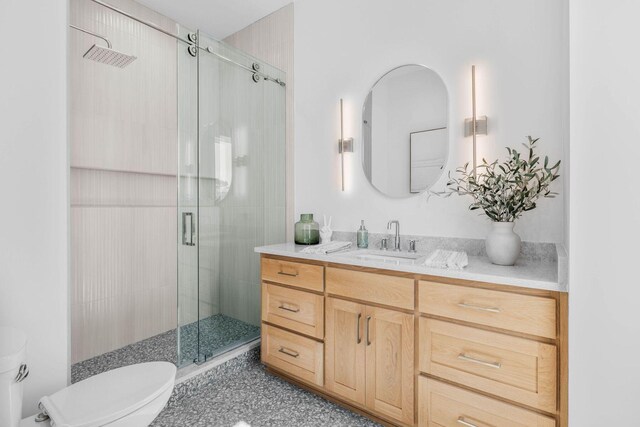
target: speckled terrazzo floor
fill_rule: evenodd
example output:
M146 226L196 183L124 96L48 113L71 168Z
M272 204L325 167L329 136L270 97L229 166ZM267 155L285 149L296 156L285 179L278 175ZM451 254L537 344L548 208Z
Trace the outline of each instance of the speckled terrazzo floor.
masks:
M179 427L252 426L288 427L299 426L309 427L332 426L372 427L379 425L371 421L267 373L261 362L258 347L187 381L177 384L167 406L151 425L157 427ZM72 366L72 383L102 372L122 366L148 361L161 360L175 363L177 357L176 340L176 331L173 330L79 363ZM248 336L259 335L259 328L226 316L218 315L203 320L200 324L203 340L202 345L210 349L228 346ZM184 334L194 334L197 329L196 323L182 327L183 342L193 342L192 347L184 347L183 352L195 351L195 340L184 339Z
M151 361L167 361L177 364L176 330L172 330L75 364L71 368L71 378L73 383L80 381L94 375L123 366ZM205 354L209 355L218 350L252 340L260 335L260 328L224 315L220 314L200 320L201 338L201 351ZM182 361L193 361L197 354L197 322L181 327L181 347Z
M259 349L255 349L210 370L186 382L176 385L174 393L167 406L151 425L155 427L174 427L181 426L196 427L233 426L247 424L253 427L268 426L302 426L306 427L335 426L372 427L378 424L334 404L320 397L299 388L267 373L259 360Z

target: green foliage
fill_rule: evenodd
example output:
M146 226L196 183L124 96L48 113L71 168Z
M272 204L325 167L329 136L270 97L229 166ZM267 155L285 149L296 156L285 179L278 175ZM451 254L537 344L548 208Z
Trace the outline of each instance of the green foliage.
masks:
M510 158L501 164L496 161L489 163L483 158L482 164L477 166L475 171L467 164L455 170L459 177L452 177L450 171L446 191L434 194L447 197L453 194L473 197L473 203L469 206L470 210L482 210L493 222L511 222L517 220L524 212L536 209L536 203L540 197L553 198L557 193L552 192L549 187L559 176L560 160L551 167L547 156L541 164L540 156L535 153L537 139L532 139L529 135L527 144L522 144L528 152L527 158L515 149L506 147Z

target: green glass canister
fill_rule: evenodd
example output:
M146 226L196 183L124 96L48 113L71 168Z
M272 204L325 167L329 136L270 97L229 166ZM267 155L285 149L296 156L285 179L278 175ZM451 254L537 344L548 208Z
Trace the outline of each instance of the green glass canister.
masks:
M295 223L295 243L303 245L312 245L319 244L320 237L319 230L319 224L313 220L313 214L301 214L300 221Z

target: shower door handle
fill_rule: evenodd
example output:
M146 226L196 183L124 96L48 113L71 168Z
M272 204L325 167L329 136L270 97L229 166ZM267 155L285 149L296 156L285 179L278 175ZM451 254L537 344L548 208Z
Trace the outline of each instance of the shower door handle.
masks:
M189 246L195 246L194 240L195 228L193 216L193 212L182 212L182 244Z

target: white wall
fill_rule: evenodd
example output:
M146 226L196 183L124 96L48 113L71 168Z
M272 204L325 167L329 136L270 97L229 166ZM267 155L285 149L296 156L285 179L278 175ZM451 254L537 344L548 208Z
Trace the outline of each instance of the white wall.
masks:
M0 218L0 324L13 326L24 330L28 336L28 359L31 373L25 384L24 414L35 413L38 398L67 385L68 376L68 259L67 255L68 205L66 120L67 2L63 0L48 0L30 1L10 0L0 2L0 57L4 58L0 72L0 192L1 200Z
M637 271L640 233L640 198L637 187L637 164L640 157L640 81L637 45L640 35L637 19L640 14L640 3L633 0L571 0L570 10L571 86L571 123L570 278L571 286L569 316L570 425L579 427L637 425L640 393L640 315L640 289Z
M566 0L523 0L515 2L499 0L425 0L372 1L364 0L298 0L295 4L295 66L296 82L295 177L296 213L332 214L334 229L355 231L360 219L365 219L371 231L384 231L388 219L399 219L404 233L459 237L485 238L489 225L485 218L467 210L469 200L463 198L431 199L428 204L424 195L402 200L386 198L368 184L360 163L361 137L361 108L371 85L384 73L400 64L417 63L430 67L443 78L450 96L449 114L451 150L448 167L453 169L471 159L471 140L463 137L463 118L471 116L470 67L477 64L478 112L489 117L490 135L479 139L479 155L493 158L506 155L505 146L519 146L529 134L541 138L540 149L554 160L563 158L563 145L567 140L567 98ZM563 201L561 197L554 200L543 200L536 211L526 213L515 229L528 241L563 241ZM339 132L338 99L345 99L347 137L354 136L357 150L347 161L347 190L340 192L340 161L336 151ZM442 188L445 181L443 177L436 188Z

